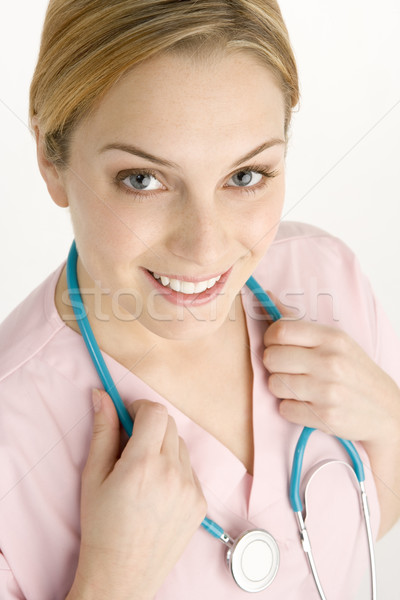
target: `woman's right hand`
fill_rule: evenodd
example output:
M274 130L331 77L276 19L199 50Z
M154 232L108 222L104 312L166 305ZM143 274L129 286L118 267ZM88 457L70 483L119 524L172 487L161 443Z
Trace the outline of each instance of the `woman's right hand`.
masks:
M162 405L144 400L135 402L128 408L134 420L133 434L120 455L120 428L117 414L111 399L105 391L95 391L94 396L95 411L93 433L88 459L82 477L81 512L81 543L78 567L74 583L67 600L151 600L180 556L205 515L207 506L197 478L191 467L187 447L178 435L175 422Z

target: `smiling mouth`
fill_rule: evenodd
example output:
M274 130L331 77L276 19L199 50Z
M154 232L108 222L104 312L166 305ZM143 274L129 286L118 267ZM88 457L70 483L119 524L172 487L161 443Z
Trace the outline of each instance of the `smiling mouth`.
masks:
M222 275L207 280L196 282L177 279L157 274L157 273L149 271L150 274L160 283L165 287L177 292L188 295L193 294L199 294L214 287L217 282L221 279Z

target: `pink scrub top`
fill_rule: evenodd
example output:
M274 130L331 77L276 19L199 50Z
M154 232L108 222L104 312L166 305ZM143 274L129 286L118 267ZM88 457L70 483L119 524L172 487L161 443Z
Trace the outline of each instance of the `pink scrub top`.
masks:
M63 323L55 307L54 292L63 264L15 309L0 327L0 600L64 600L72 584L78 558L80 539L80 477L87 457L92 431L91 389L101 384L81 336ZM242 290L250 343L253 375L254 476L250 476L241 462L223 445L110 356L103 355L121 395L127 403L143 398L164 403L177 423L178 429L187 446L208 503L208 514L234 538L246 529L264 528L274 536L280 549L280 571L271 586L255 597L276 600L311 600L319 598L299 539L296 522L288 501L288 489L293 453L301 428L285 421L277 412L279 401L267 389L268 374L262 362L265 317L252 293L246 288ZM400 344L376 300L353 254L341 241L313 227L289 222L282 224L276 238L254 274L265 289L269 289L302 318L346 330L377 363L399 383ZM348 456L334 437L314 431L307 447L304 463L309 513L307 521L320 577L329 600L353 599L364 571L368 568L367 544L355 479L341 461L349 462ZM200 527L156 596L156 600L243 600L249 595L235 585L225 565L225 547ZM358 445L365 468L374 535L379 527L379 508L375 486L364 450Z

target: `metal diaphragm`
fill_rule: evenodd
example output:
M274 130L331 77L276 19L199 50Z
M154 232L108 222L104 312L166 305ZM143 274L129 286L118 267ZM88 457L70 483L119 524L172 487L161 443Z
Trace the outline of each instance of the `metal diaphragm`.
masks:
M258 592L267 588L273 581L277 573L279 566L279 548L274 538L266 530L249 530L241 534L234 542L227 552L226 558L228 566L237 585L246 592Z

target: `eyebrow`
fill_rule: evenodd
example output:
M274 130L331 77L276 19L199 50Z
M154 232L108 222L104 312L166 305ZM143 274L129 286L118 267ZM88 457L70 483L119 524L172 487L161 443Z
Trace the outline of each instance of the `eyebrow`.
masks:
M118 150L126 152L150 161L151 162L167 167L174 168L178 170L181 168L175 162L171 162L144 151L141 149L132 145L115 142L106 145L99 150L99 154L109 150ZM234 168L244 162L249 160L263 151L275 145L285 145L285 141L278 138L275 138L268 140L243 156L230 167Z

